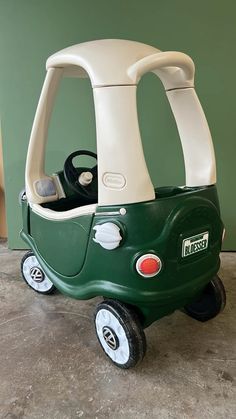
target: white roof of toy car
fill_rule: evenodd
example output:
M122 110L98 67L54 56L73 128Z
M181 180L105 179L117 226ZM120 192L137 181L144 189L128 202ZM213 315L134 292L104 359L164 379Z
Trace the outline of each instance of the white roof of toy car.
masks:
M166 90L174 88L187 87L193 87L194 69L194 65L190 57L183 53L172 51L163 52L156 48L142 43L128 40L114 39L105 39L103 40L91 41L71 46L60 51L51 56L47 61L46 66L47 70L54 68L63 68L63 76L89 77L93 87L129 85L136 85L143 74L152 70L160 78Z
M51 68L60 67L66 68L67 67L76 66L77 75L83 77L89 76L93 87L97 86L118 85L131 85L137 82L127 73L127 69L134 64L145 57L158 53L160 50L151 46L139 42L116 39L103 39L105 40L91 41L71 46L60 51L49 57L46 64L47 69Z

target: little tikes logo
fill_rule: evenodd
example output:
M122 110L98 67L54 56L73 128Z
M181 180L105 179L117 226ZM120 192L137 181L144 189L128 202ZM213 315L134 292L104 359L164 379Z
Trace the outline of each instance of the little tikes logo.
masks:
M205 232L201 234L200 234L187 238L183 240L182 249L182 257L186 257L196 253L204 250L208 248L209 238L209 232Z

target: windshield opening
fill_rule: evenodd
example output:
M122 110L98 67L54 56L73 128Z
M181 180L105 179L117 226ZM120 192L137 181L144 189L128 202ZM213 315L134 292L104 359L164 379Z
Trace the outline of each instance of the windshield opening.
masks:
M46 173L51 174L63 170L64 163L69 154L77 150L89 150L96 153L96 133L94 107L92 89L89 79L69 78L62 78L58 90L49 127L48 139L46 153ZM83 157L81 163L87 165L86 157ZM89 157L87 162L90 163Z

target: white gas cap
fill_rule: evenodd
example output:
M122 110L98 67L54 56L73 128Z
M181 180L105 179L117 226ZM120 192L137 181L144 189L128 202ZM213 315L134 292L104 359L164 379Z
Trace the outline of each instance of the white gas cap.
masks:
M93 178L93 174L91 172L87 171L88 172L82 172L79 177L79 182L82 186L86 186L90 184L92 182Z
M102 224L96 225L93 229L96 231L95 236L96 237L92 239L97 243L98 243L104 248L108 250L112 250L118 247L119 247L120 242L122 239L120 232L120 228L115 224L110 222Z

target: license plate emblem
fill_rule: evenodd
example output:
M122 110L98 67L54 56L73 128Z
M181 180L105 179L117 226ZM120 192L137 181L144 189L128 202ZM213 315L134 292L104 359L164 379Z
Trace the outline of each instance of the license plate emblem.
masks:
M182 247L182 256L183 258L202 251L207 249L208 248L209 236L209 232L205 232L200 234L192 236L183 240Z

